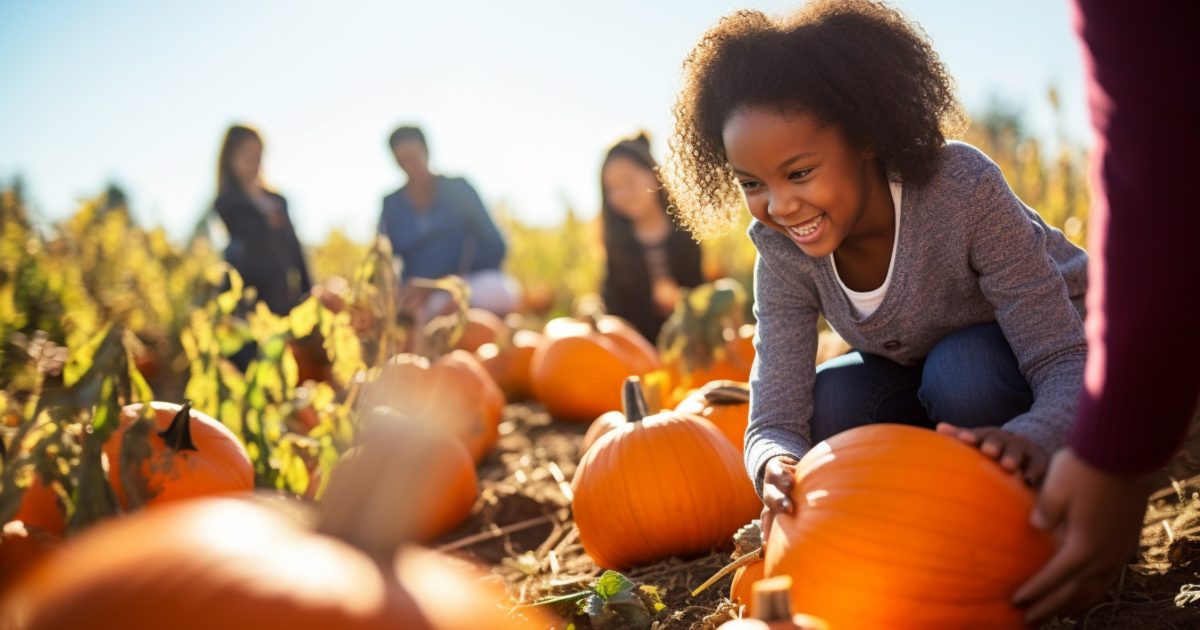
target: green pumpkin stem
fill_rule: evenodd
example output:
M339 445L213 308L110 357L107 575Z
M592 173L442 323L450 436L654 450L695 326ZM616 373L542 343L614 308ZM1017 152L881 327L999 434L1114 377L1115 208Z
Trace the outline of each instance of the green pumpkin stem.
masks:
M630 376L624 382L622 394L623 409L626 417L629 422L637 422L649 415L648 406L641 384L640 378L636 376Z
M189 450L198 451L192 439L190 432L190 418L192 406L190 401L186 401L179 411L174 417L169 427L165 430L157 433L164 441L168 447L175 451Z

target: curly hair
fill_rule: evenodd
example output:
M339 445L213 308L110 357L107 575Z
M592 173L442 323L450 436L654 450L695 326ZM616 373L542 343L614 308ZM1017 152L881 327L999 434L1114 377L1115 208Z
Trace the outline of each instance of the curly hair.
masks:
M926 33L892 7L870 0L816 0L788 15L772 18L758 11L739 11L727 16L702 36L683 63L682 89L673 108L674 130L661 174L676 215L698 237L726 231L745 204L722 143L723 126L736 111L747 106L772 108L782 113L803 112L828 125L837 126L851 146L871 148L888 176L917 185L928 182L937 168L937 157L947 138L960 134L966 122L952 79L938 57Z

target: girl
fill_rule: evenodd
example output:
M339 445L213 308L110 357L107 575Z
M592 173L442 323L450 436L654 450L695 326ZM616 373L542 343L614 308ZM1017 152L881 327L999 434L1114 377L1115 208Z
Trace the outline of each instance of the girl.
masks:
M238 271L247 286L256 288L258 299L266 303L274 314L287 314L311 288L310 277L297 236L289 218L286 200L279 194L266 188L261 178L261 162L263 143L258 133L249 127L234 125L228 130L221 148L218 167L218 193L213 207L226 226L231 241L225 251L225 260Z
M795 462L815 443L854 426L882 422L915 423L955 435L1035 484L1044 473L1047 455L1066 439L1080 389L1086 352L1081 318L1086 281L1086 255L1014 196L996 165L974 147L945 139L963 123L952 82L926 37L894 9L864 0L814 2L781 20L748 11L729 15L703 37L685 62L683 88L675 107L675 136L664 178L688 226L702 234L727 219L745 203L755 220L748 232L757 249L755 290L758 331L745 455L748 471L765 503L764 531L775 512L792 510L791 481ZM823 315L856 351L814 368L817 315Z
M657 166L651 154L648 137L642 134L635 138L619 142L609 150L601 170L603 232L607 260L602 292L608 313L627 319L650 343L655 343L660 329L675 307L680 287L694 287L702 282L700 247L691 236L668 216L666 196L656 174Z

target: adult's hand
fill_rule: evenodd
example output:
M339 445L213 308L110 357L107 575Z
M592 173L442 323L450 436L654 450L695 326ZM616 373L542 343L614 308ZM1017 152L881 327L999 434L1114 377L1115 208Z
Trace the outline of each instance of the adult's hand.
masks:
M1100 599L1111 584L1115 582L1137 545L1151 485L1143 478L1112 474L1090 466L1069 449L1062 449L1053 456L1037 505L1031 516L1032 526L1044 530L1056 530L1059 540L1059 549L1043 568L1018 589L1014 596L1014 605L1027 609L1026 620L1031 623L1041 622L1054 614L1079 612Z

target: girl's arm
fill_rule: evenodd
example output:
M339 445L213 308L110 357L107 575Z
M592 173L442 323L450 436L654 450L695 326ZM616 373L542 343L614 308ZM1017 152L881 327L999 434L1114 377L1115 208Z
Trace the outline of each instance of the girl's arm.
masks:
M231 240L239 240L254 243L266 235L267 226L264 218L244 195L225 194L217 197L213 207L224 224Z
M759 256L756 261L754 287L757 324L755 339L756 354L751 375L750 419L746 434L744 456L746 468L759 496L763 497L763 479L766 465L773 458L783 455L798 459L811 447L810 419L813 413L813 388L815 381L818 304L812 291L787 282Z
M969 201L973 226L969 255L970 263L979 276L979 286L994 307L996 318L1018 361L1020 370L1033 391L1034 402L1030 410L1004 424L1003 429L1028 438L1048 454L1064 443L1070 431L1082 382L1086 350L1082 321L1070 300L1067 287L1056 263L1046 251L1046 229L1029 215L1024 205L1009 188L1000 170L989 161L975 188L976 196Z
M467 208L469 220L475 228L476 234L475 251L471 259L471 270L490 269L498 269L503 261L506 251L506 245L502 236L478 194L466 180L460 180L464 191L463 198Z

